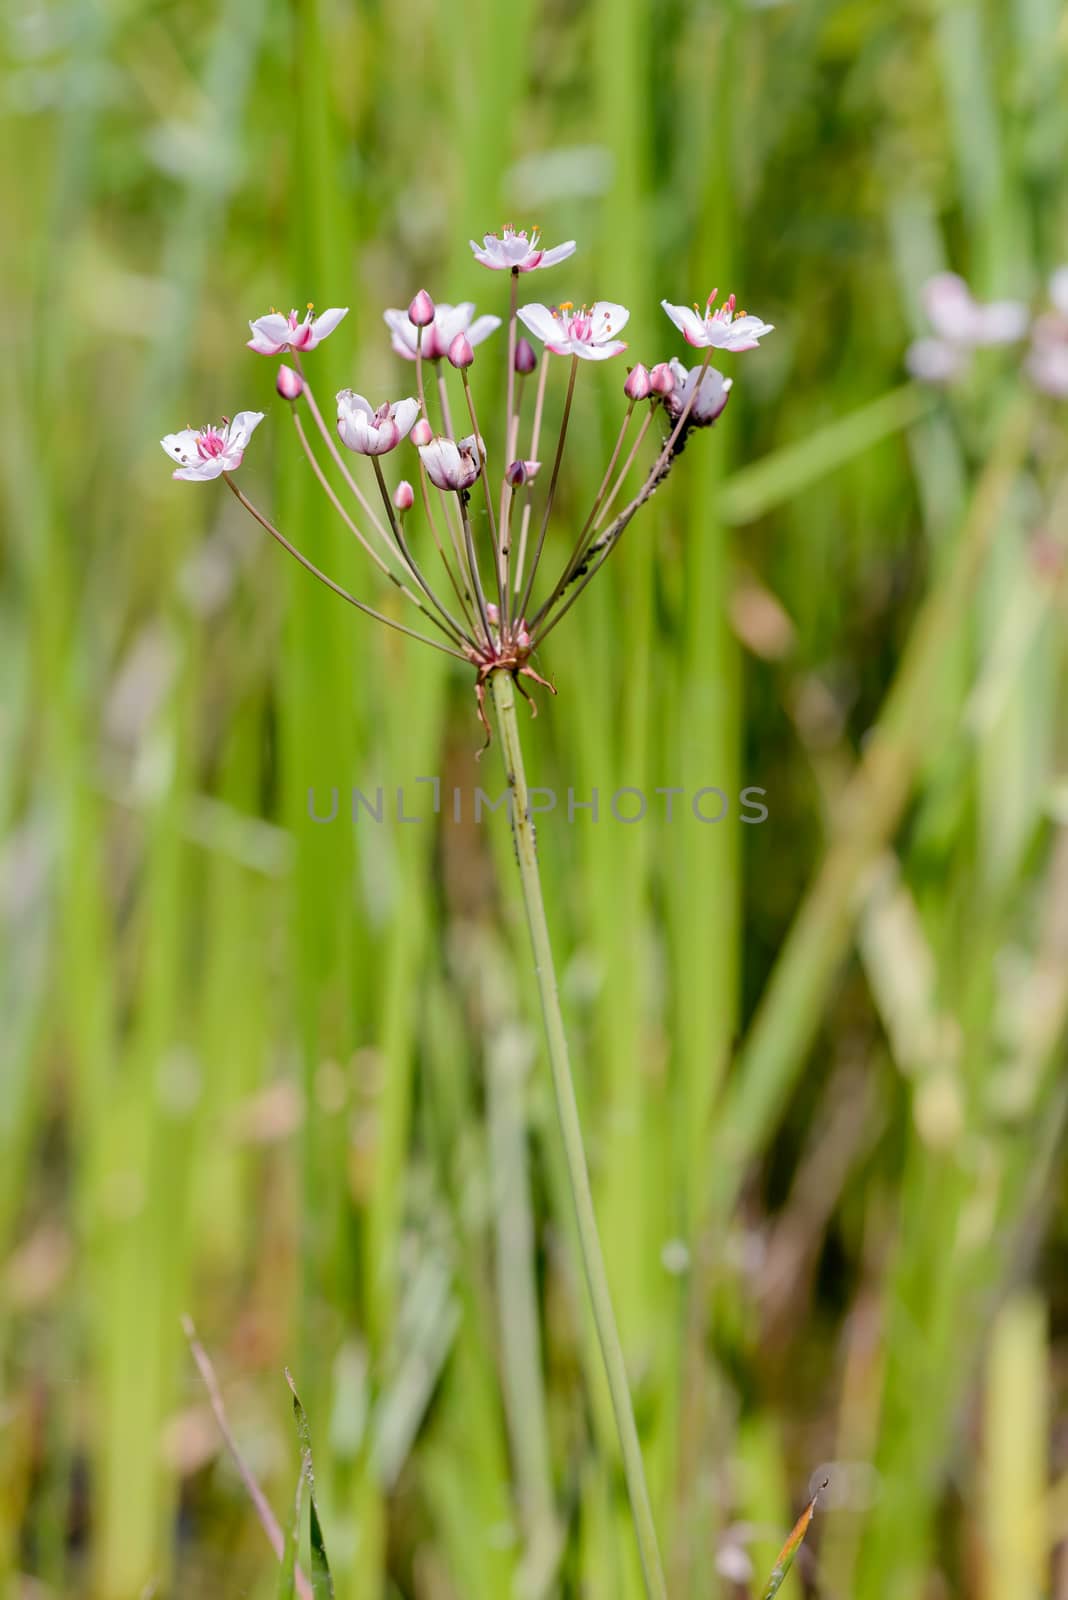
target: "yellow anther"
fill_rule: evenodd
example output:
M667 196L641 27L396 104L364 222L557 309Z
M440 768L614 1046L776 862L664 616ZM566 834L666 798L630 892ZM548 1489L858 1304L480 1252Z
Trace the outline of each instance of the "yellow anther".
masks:
M562 311L572 312L574 308L574 302L561 302L559 308Z

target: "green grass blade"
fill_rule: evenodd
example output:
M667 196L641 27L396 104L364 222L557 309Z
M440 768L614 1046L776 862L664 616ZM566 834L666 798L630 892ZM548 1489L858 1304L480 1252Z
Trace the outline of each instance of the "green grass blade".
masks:
M298 1477L295 1494L293 1518L286 1534L285 1547L280 1570L277 1600L296 1600L296 1564L300 1536L304 1475L302 1469Z
M311 1580L315 1600L333 1600L334 1587L325 1546L325 1541L319 1515L315 1491L314 1468L309 1423L288 1368L285 1375L293 1397L293 1407L301 1453L301 1471L308 1488L311 1550Z

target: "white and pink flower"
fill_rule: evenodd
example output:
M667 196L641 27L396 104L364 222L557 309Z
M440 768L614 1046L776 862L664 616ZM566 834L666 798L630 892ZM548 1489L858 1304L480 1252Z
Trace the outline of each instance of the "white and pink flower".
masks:
M675 385L664 401L668 413L676 422L688 408L687 419L690 424L699 427L713 424L726 406L733 383L733 379L725 378L716 368L696 366L688 370L674 357L669 364Z
M484 447L475 434L458 441L442 436L435 437L429 443L419 446L419 454L430 481L439 489L451 491L467 490L480 477L484 459Z
M943 339L928 336L913 341L908 347L905 357L905 365L910 375L920 381L933 384L944 384L952 382L968 367L969 354L959 346Z
M616 337L629 320L629 311L619 303L597 301L590 307L576 311L570 301L551 308L536 302L518 309L518 317L533 335L543 342L547 350L559 355L571 355L590 360L604 360L621 353L628 345Z
M287 350L300 352L312 350L335 329L347 313L348 308L329 308L317 318L313 318L313 308L310 303L302 320L294 309L287 316L275 311L248 324L254 337L247 342L249 348L262 355L275 356Z
M577 246L573 240L546 250L541 247L539 229L532 228L528 237L527 230L517 230L507 224L499 234L493 233L485 235L481 247L473 240L469 241L476 261L493 270L509 270L515 272L528 272L539 268L552 266L568 258L575 253Z
M390 452L410 433L417 419L420 408L418 400L410 397L394 403L387 402L375 409L367 399L351 390L343 390L337 394L337 424L340 437L349 449L359 454L377 456Z
M463 332L472 347L480 344L501 325L501 318L489 315L476 317L474 303L466 302L457 305L437 304L432 322L422 329L421 353L425 359L439 360L445 357L453 340ZM384 312L384 319L390 330L392 347L396 353L407 359L414 360L417 353L419 330L411 320L407 309L390 308Z
M720 308L713 310L718 291L714 290L707 300L703 314L697 305L690 307L670 304L666 299L661 302L663 309L691 346L698 348L713 348L736 352L756 348L760 340L773 330L774 325L767 324L757 317L736 309L736 296L731 294Z
M240 467L251 434L263 419L263 413L242 410L232 420L224 419L218 427L208 426L200 430L187 429L165 436L160 442L166 453L179 464L172 476L176 479L188 481L209 481Z
M941 272L930 279L923 285L922 296L925 309L935 335L953 345L968 348L1014 343L1026 335L1029 319L1028 307L1022 302L1008 299L984 303L977 301L963 278L951 272Z

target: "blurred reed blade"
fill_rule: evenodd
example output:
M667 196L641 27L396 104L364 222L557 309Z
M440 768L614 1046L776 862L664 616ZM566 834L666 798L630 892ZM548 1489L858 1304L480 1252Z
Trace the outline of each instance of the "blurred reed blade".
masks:
M733 473L722 486L718 505L719 513L729 524L743 524L757 520L882 440L904 430L925 415L936 403L932 393L910 383L857 410L814 429L795 445L788 446Z

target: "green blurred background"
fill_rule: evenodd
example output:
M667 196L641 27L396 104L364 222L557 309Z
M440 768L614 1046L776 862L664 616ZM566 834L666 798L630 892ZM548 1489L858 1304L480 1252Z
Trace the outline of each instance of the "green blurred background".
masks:
M272 304L353 308L309 365L320 392L408 393L379 314L419 288L502 313L508 284L473 264L467 242L508 219L581 244L574 261L522 283L528 298L614 298L631 306L631 354L649 362L683 351L657 305L732 289L777 332L729 367L736 390L714 437L702 436L538 662L561 690L528 728L531 781L608 796L621 785L767 789L767 823L706 826L653 805L641 826L546 816L538 833L596 1192L673 1598L752 1595L815 1478L832 1479L813 1538L787 1583L830 1600L1031 1600L1068 1594L1068 1478L1063 1036L1068 1005L1063 411L1023 390L1016 352L987 355L952 396L917 390L903 376L924 278L949 263L980 292L1034 298L1068 249L1065 165L1067 13L1057 0L581 3L280 0L9 0L3 18L4 528L0 554L0 1284L0 1592L23 1599L274 1596L273 1559L216 1430L180 1328L188 1311L215 1359L234 1433L280 1516L291 1503L298 1462L282 1368L291 1367L311 1417L320 1499L339 1600L640 1595L613 1432L582 1296L506 822L397 824L309 823L308 788L499 784L496 750L481 764L469 677L330 601L216 488L171 483L160 434L243 408L265 409L241 482L334 576L381 604L381 590L317 495L244 325ZM557 545L595 491L618 414L622 363L582 371ZM492 396L502 334L474 371Z

